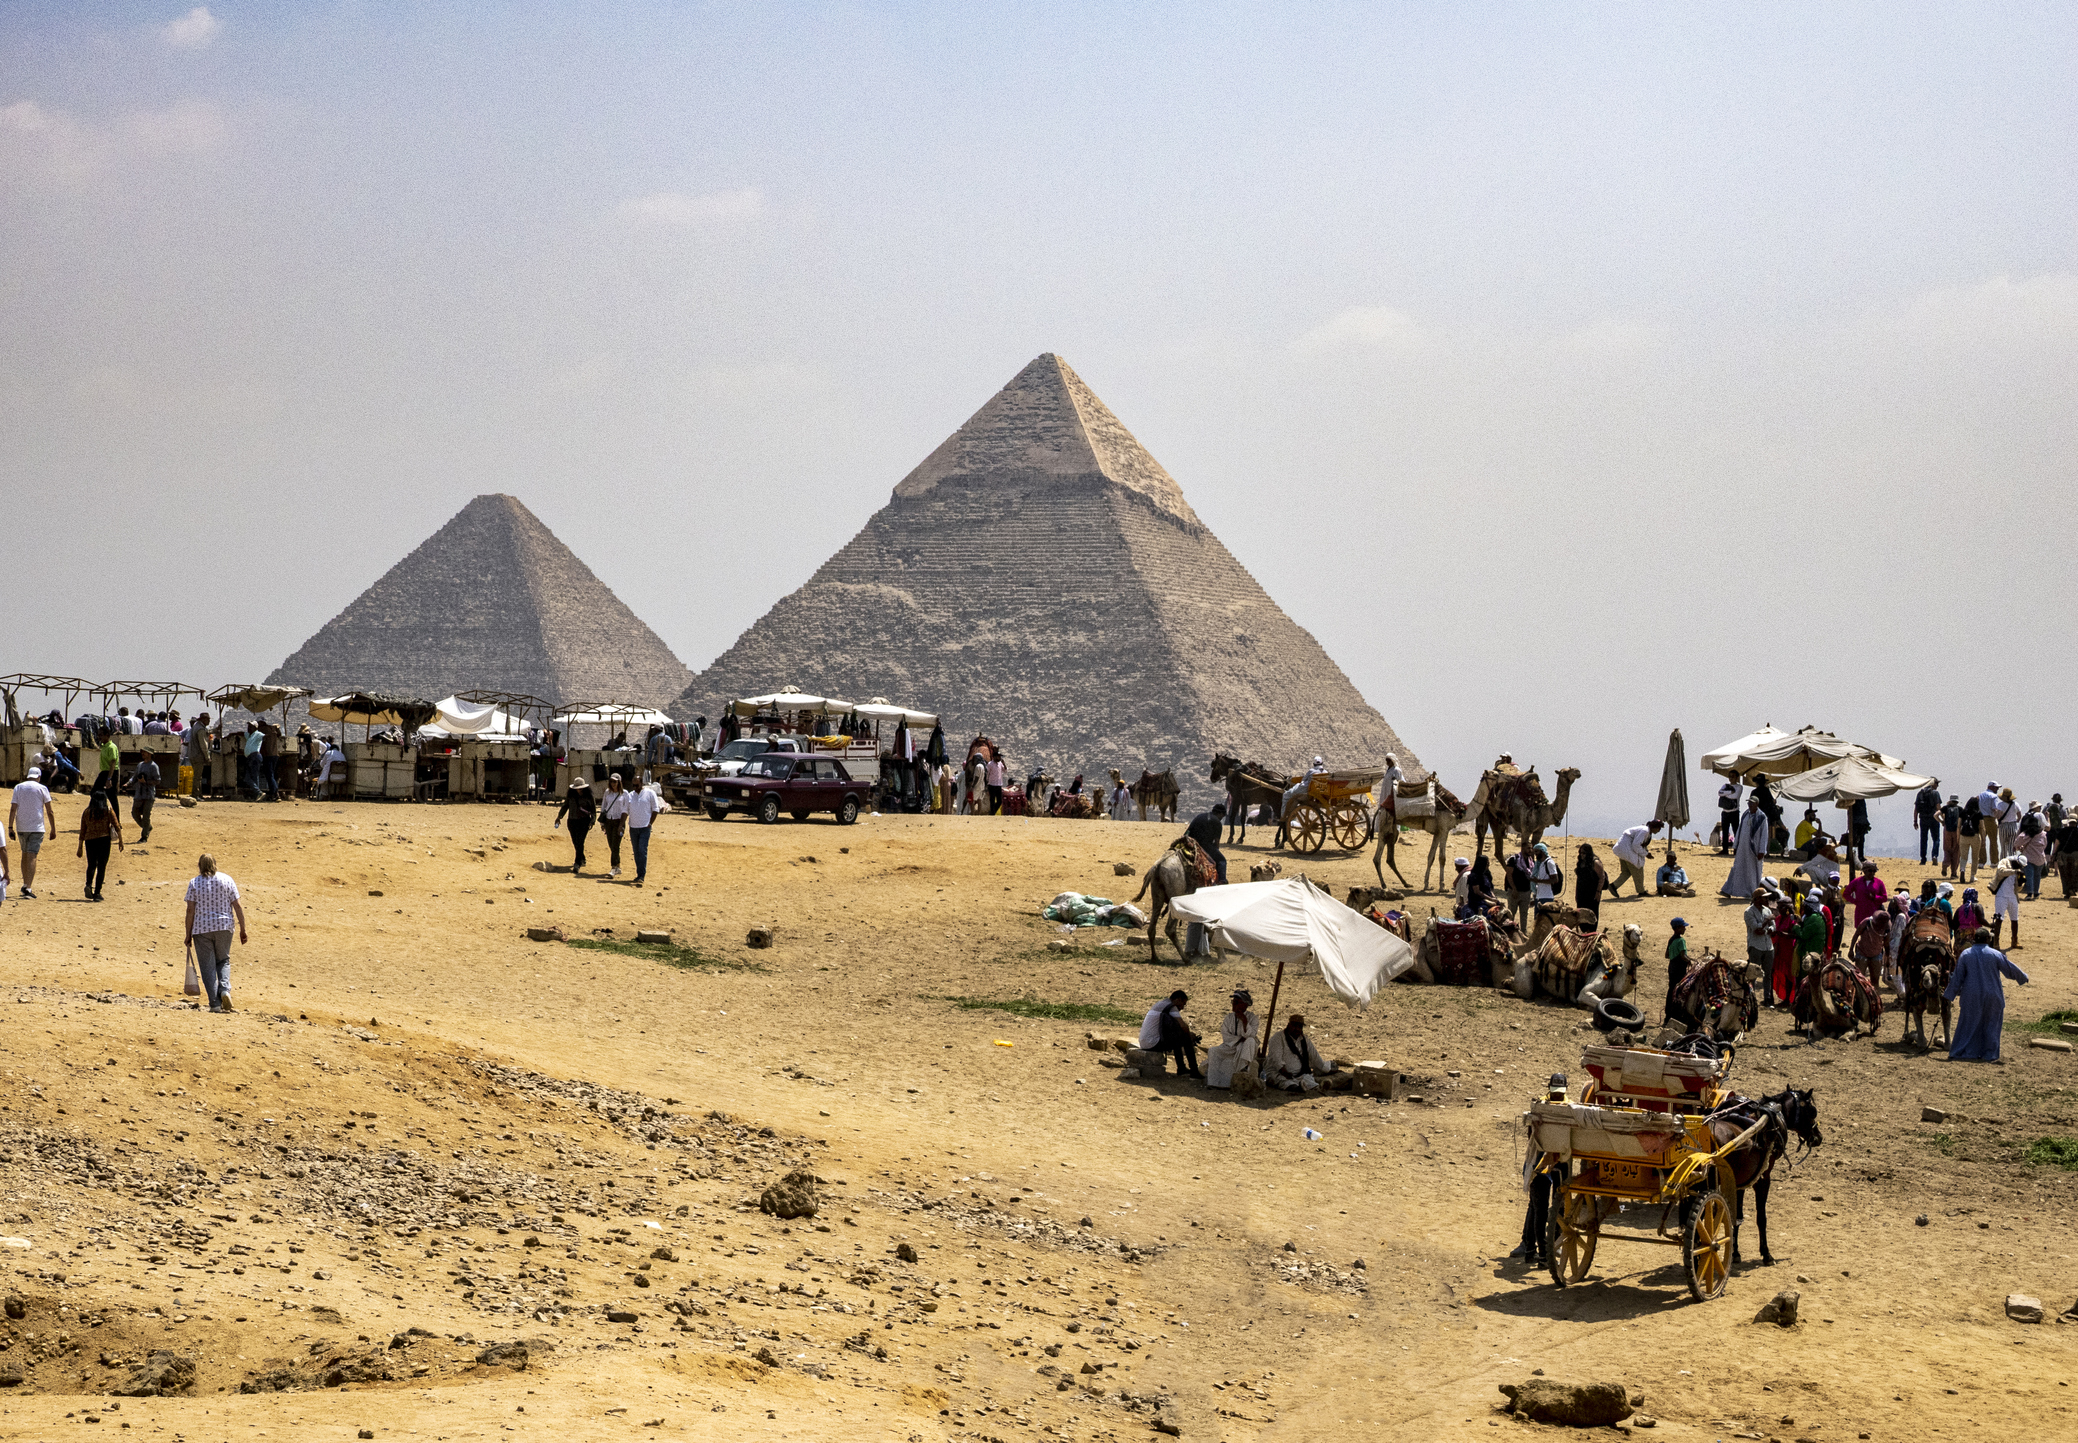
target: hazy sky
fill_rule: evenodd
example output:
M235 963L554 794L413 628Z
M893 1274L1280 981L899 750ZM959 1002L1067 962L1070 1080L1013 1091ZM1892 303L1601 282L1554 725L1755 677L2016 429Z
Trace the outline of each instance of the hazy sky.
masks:
M1579 820L1604 827L1648 813L1671 726L1698 752L1764 722L1828 724L1968 789L1995 775L2029 795L2078 794L2071 753L2078 423L2078 7L2041 6L1419 6L30 4L0 6L0 492L13 544L0 604L0 668L222 682L260 677L477 492L516 493L697 669L854 533L902 475L1036 353L1062 353L1177 478L1202 516L1450 785L1466 788L1494 754L1584 769Z

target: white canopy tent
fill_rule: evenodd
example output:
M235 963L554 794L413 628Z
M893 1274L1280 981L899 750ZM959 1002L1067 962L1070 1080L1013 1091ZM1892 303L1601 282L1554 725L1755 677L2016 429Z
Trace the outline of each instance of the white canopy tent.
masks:
M645 707L611 703L574 707L554 713L551 721L565 726L573 724L600 724L627 727L671 724L674 719L664 712Z
M1338 901L1303 876L1209 888L1172 900L1171 911L1183 921L1208 926L1216 945L1279 963L1258 1057L1275 1025L1277 1002L1286 963L1311 958L1337 998L1364 1008L1385 984L1414 966L1415 954L1407 943Z
M1843 808L1856 800L1870 800L1889 796L1901 791L1918 791L1936 779L1903 772L1900 768L1860 757L1849 757L1788 778L1776 789L1783 798L1808 803L1831 799Z
M789 686L776 693L738 699L732 705L738 715L749 716L768 708L790 711L829 712L840 713L851 711L853 704L848 701L805 693Z
M525 741L525 727L520 721L493 707L472 707L451 696L436 703L436 713L433 719L418 731L419 737L431 740L454 737L467 737L477 740L499 742Z
M1859 758L1893 770L1902 770L1904 762L1811 726L1789 733L1766 725L1759 730L1702 755L1700 768L1744 781L1759 775L1774 777L1794 776L1848 758Z
M893 721L910 728L927 728L937 726L939 719L937 715L918 711L887 703L884 698L876 698L869 702L852 708L859 717L875 721Z

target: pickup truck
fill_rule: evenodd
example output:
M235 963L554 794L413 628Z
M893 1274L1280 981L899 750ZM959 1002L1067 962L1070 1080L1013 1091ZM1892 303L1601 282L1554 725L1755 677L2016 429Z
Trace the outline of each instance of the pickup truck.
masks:
M708 818L722 822L733 812L746 812L766 824L776 823L783 813L801 821L818 812L833 813L838 824L851 825L869 800L870 786L851 777L842 763L831 758L774 750L748 760L734 775L716 777L705 784L703 801Z

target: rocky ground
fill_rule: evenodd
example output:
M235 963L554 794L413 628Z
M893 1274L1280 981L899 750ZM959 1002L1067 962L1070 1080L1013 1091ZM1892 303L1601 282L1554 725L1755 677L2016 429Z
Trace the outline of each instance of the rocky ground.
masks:
M1667 1437L1898 1438L2068 1426L2078 1327L2009 1321L2008 1293L2038 1296L2052 1317L2078 1300L2078 1172L2026 1159L2078 1131L2078 1055L2030 1048L2016 1024L2073 1007L2078 913L2052 900L2030 908L2003 1067L1952 1064L1901 1045L1893 1017L1874 1040L1805 1045L1771 1014L1737 1063L1746 1091L1817 1085L1826 1145L1778 1177L1769 1220L1776 1265L1742 1264L1725 1299L1691 1303L1669 1254L1605 1244L1589 1285L1563 1290L1506 1260L1521 1221L1519 1113L1548 1071L1576 1072L1583 1013L1472 991L1396 986L1365 1015L1334 1004L1316 977L1285 982L1329 1053L1389 1060L1411 1083L1393 1102L1341 1096L1242 1103L1173 1078L1124 1080L1085 1036L1125 1033L1153 998L1181 984L1207 1031L1237 982L1266 1002L1273 970L1244 958L1189 969L1085 932L1063 953L1037 908L1063 888L1122 897L1172 833L1158 825L876 817L854 827L663 819L648 888L554 871L568 847L536 807L210 804L162 813L153 845L118 856L104 905L77 900L78 862L48 848L37 899L0 908L10 965L0 1004L0 1437L51 1438L85 1422L174 1438L612 1436L888 1438L1457 1437L1514 1427L1500 1383L1613 1381ZM205 846L241 884L254 932L234 963L236 1015L198 1014L180 1000L179 891ZM1690 852L1707 898L1678 904L1704 946L1739 946L1738 909L1709 897L1722 866ZM1624 900L1604 920L1640 922L1656 955L1676 903ZM1336 889L1370 878L1366 861L1328 857L1302 865ZM1795 1328L1751 1321L1782 1288L1803 1294ZM670 931L670 948L634 944L637 928Z

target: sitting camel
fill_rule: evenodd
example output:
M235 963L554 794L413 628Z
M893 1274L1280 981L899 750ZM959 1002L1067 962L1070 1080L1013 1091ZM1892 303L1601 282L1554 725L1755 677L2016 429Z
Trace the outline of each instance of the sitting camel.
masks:
M1758 1023L1760 1008L1758 986L1763 978L1762 968L1754 962L1736 962L1718 953L1705 952L1691 967L1667 1002L1668 1032L1678 1038L1699 1034L1710 1040L1722 1042L1736 1041Z
M1623 954L1620 963L1605 933L1588 934L1569 927L1548 929L1542 943L1518 956L1513 968L1512 991L1525 1002L1541 995L1550 996L1593 1011L1604 998L1621 999L1637 988L1641 931L1635 923L1625 925Z
M1856 1037L1864 1026L1873 1036L1881 1023L1882 1004L1873 980L1862 973L1848 958L1835 954L1806 972L1791 1005L1796 1029L1807 1033L1814 1040L1820 1037Z
M1415 953L1414 965L1398 980L1461 986L1485 985L1500 988L1509 987L1514 965L1514 940L1520 936L1519 930L1476 920L1460 923L1443 919L1432 912ZM1485 978L1479 975L1483 963Z

